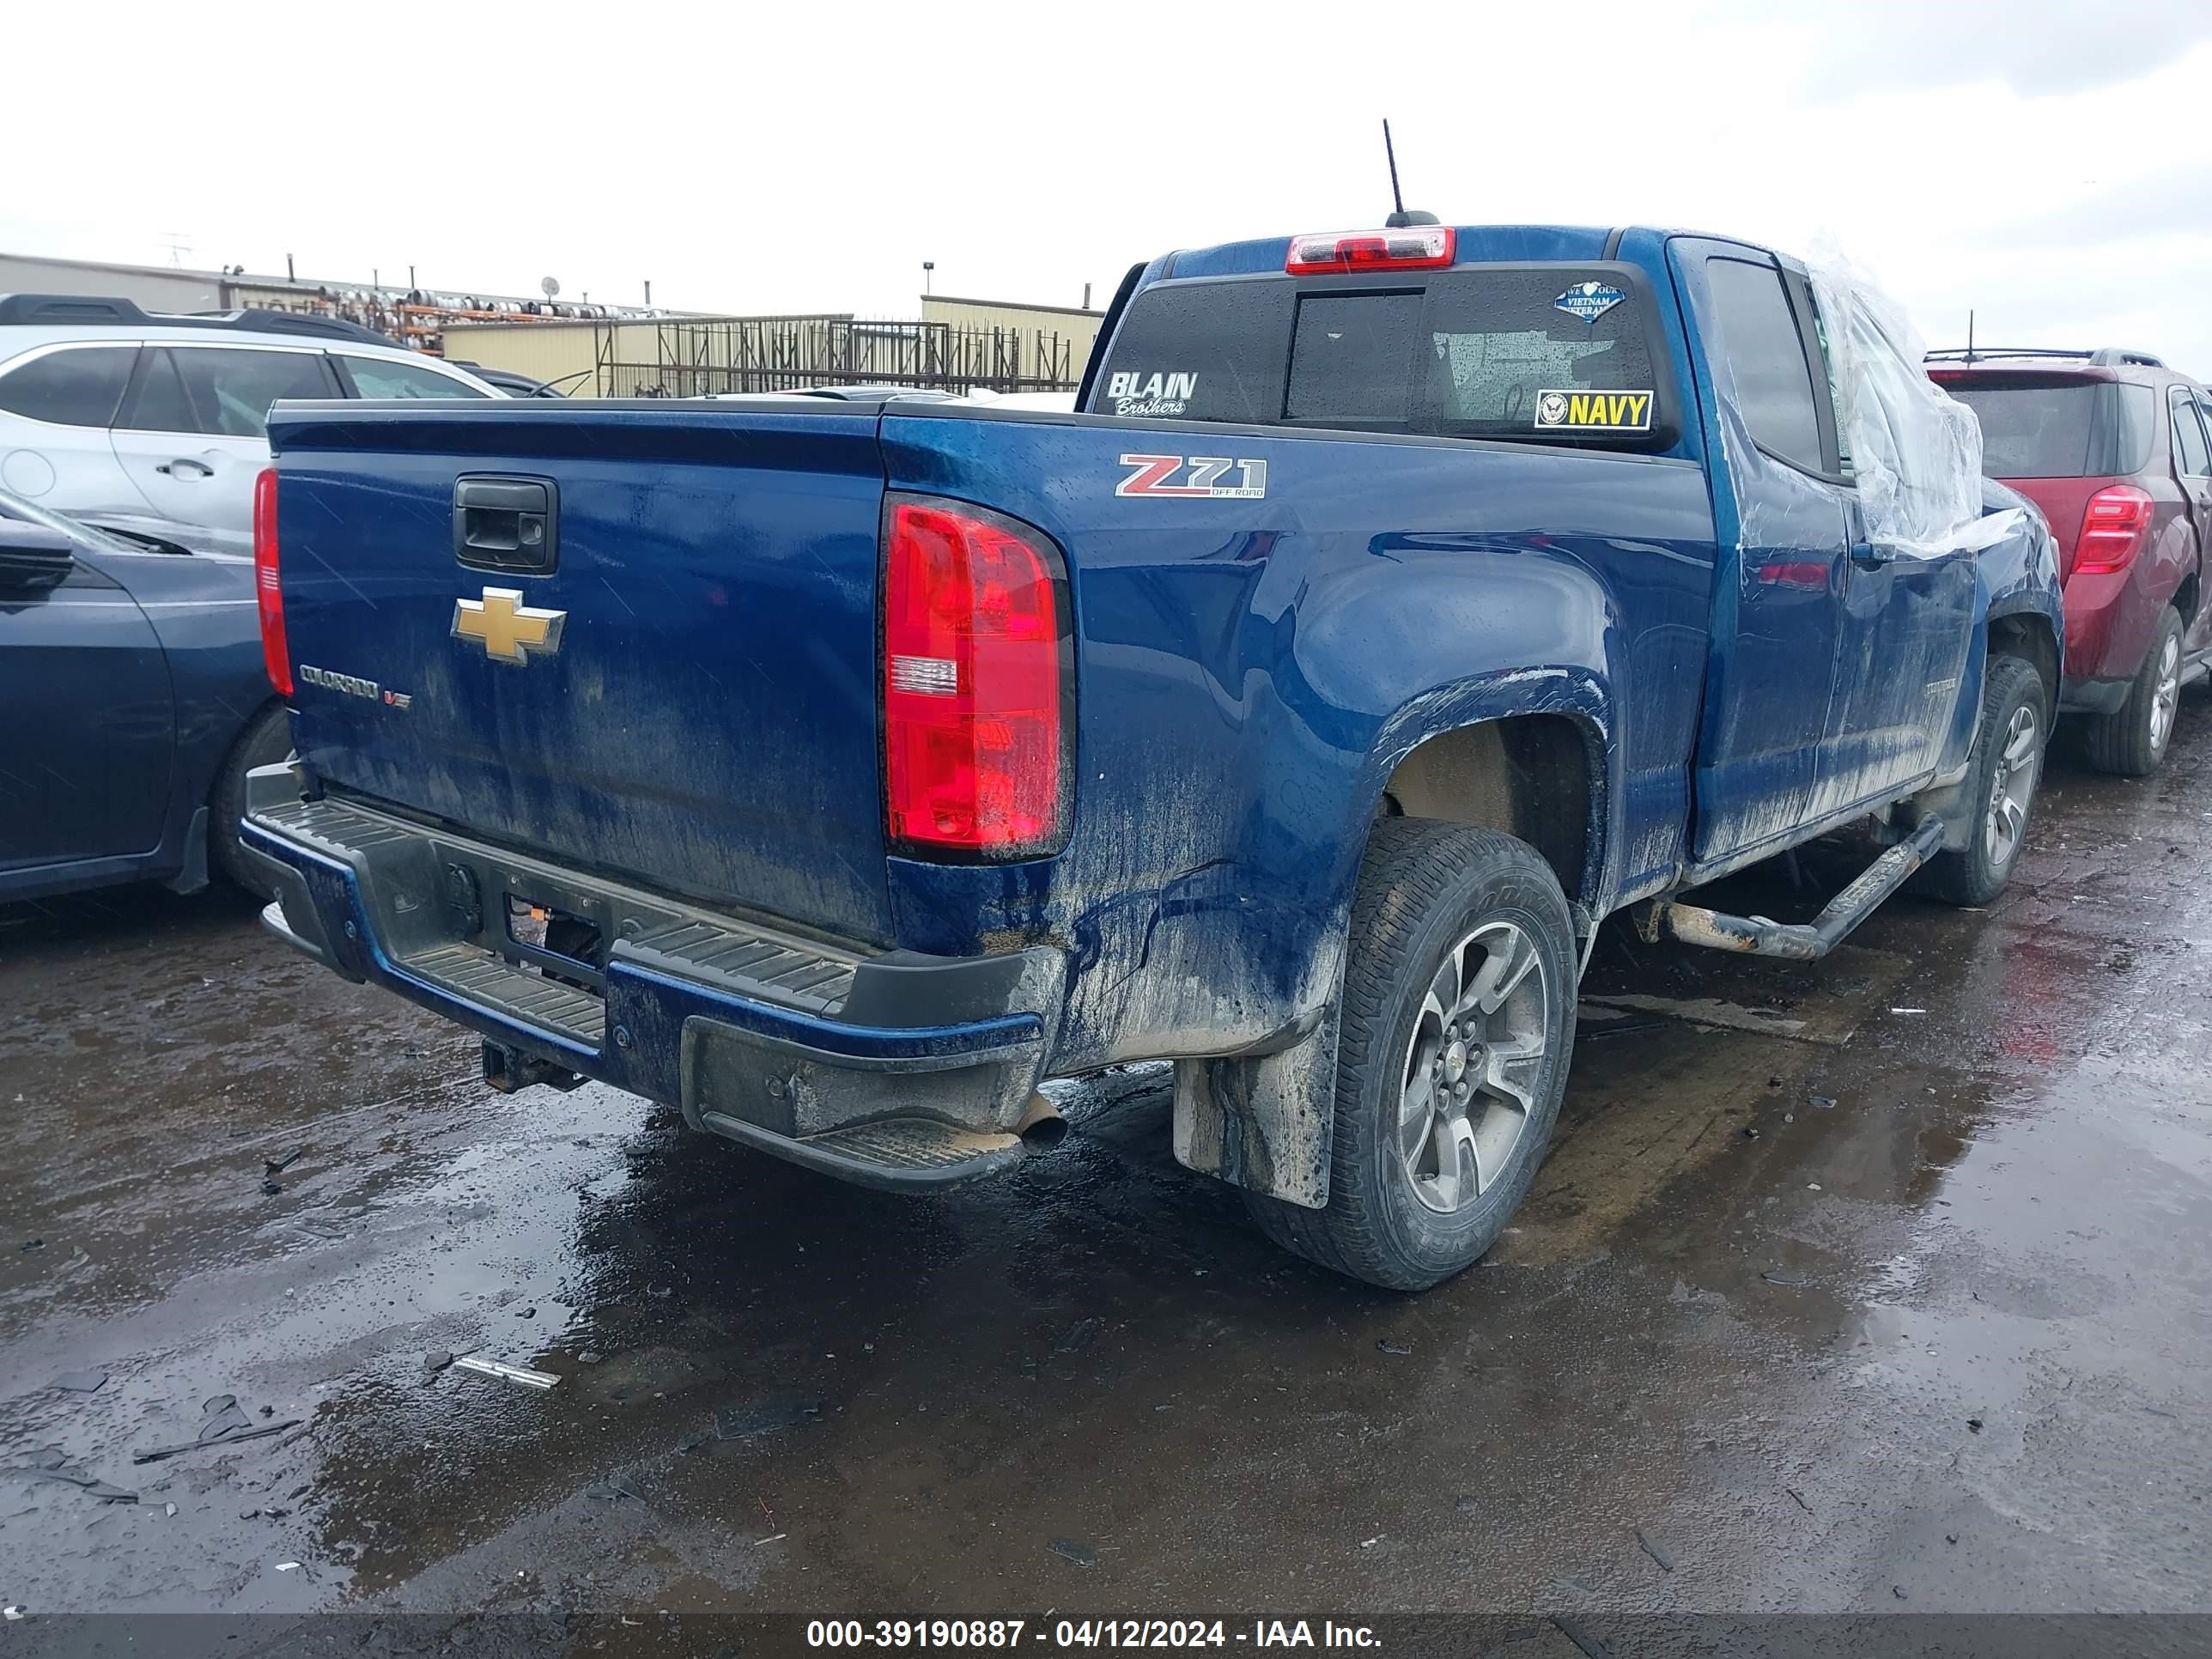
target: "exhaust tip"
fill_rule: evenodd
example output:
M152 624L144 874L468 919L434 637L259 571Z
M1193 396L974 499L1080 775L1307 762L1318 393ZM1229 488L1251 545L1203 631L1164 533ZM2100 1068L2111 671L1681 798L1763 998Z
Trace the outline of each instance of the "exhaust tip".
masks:
M1014 1131L1030 1152L1048 1152L1060 1145L1067 1134L1068 1126L1051 1101L1041 1093L1032 1093L1026 1113Z
M1061 1144L1068 1133L1068 1126L1064 1119L1055 1114L1042 1117L1030 1123L1019 1132L1022 1141L1030 1151L1036 1152L1049 1152Z

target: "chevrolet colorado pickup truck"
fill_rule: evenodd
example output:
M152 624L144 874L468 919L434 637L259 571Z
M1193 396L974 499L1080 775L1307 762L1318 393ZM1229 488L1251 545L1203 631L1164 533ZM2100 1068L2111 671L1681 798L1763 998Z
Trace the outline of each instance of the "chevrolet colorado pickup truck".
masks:
M244 838L271 863L270 928L346 977L380 985L479 1031L495 1087L599 1080L678 1107L690 1125L838 1177L911 1190L1006 1170L1063 1132L1040 1083L1136 1060L1173 1060L1175 1155L1243 1190L1265 1231L1316 1262L1383 1286L1426 1287L1478 1260L1530 1186L1553 1132L1576 1035L1577 985L1601 920L1627 908L1650 937L1809 959L1905 881L1971 905L2003 885L2025 833L2057 690L2063 625L2052 541L2039 515L1979 474L1978 428L1929 383L1873 290L1741 241L1647 230L1409 224L1177 252L1129 273L1069 413L933 401L280 404L255 516L267 665L294 713L296 758L253 775ZM1871 863L1812 923L1727 915L1684 902L1686 890L1809 839L1851 830Z

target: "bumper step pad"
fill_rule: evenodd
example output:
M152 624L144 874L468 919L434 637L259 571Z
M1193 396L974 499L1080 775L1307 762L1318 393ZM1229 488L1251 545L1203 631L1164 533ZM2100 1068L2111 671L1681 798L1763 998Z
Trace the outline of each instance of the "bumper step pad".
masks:
M856 963L794 942L771 939L731 926L687 920L629 943L629 954L644 964L744 994L763 996L817 1012L833 1013L841 1008L852 988Z
M1002 1172L1027 1156L1025 1142L1012 1133L973 1131L922 1118L895 1118L842 1127L795 1140L721 1112L702 1114L703 1127L732 1139L846 1181L884 1190L910 1191L916 1188L950 1186Z
M632 962L731 996L759 1000L816 1014L835 1015L851 992L860 956L770 933L733 920L702 918L671 902L605 883L591 884L607 903L605 929ZM501 853L459 836L401 824L338 800L290 800L255 811L260 823L365 873L404 865L410 850L469 876L471 890L496 896L514 887L528 893L576 885L570 873L518 854ZM400 939L392 917L377 917L377 929L404 968L450 992L596 1049L603 1042L605 1023L603 997L511 960L500 939L501 921L478 915L473 937Z
M866 951L812 939L340 799L302 800L296 771L277 766L252 773L244 836L278 874L280 899L264 915L273 930L350 980L380 984L483 1034L486 1081L497 1089L573 1085L585 1077L679 1107L693 1126L848 1182L890 1190L930 1189L1002 1173L1039 1149L1014 1133L1042 1073L1048 1027L1039 1009L1065 981L1063 958L1046 947L968 958ZM605 955L571 956L513 928L515 901L586 922L608 944Z
M604 1000L592 993L508 963L479 946L452 942L406 957L406 966L419 975L459 994L568 1036L592 1048L600 1047L605 1028Z

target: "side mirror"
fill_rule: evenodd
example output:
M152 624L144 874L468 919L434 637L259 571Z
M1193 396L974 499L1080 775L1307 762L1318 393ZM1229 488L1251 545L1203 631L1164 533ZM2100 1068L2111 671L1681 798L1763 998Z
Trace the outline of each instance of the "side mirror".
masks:
M0 592L42 592L59 586L72 570L75 544L66 535L38 524L0 518Z

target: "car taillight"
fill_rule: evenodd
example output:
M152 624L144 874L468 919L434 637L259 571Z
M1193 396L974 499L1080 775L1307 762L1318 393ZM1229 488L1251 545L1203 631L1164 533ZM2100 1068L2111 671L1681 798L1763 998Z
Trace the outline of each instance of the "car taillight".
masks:
M1063 634L1056 557L1042 534L981 508L926 499L892 497L887 507L883 608L884 773L889 836L895 847L1009 859L1048 853L1064 839L1070 805Z
M1450 227L1424 226L1395 229L1315 234L1293 237L1289 245L1284 270L1292 275L1345 274L1366 271L1441 268L1454 263L1456 230Z
M267 675L277 693L288 699L295 693L287 641L278 562L277 534L277 474L274 468L262 470L256 480L252 508L253 566L264 663Z
M2122 483L2100 489L2088 500L2076 545L2073 569L2077 573L2112 573L2126 569L2147 544L2153 525L2155 504L2142 489Z

